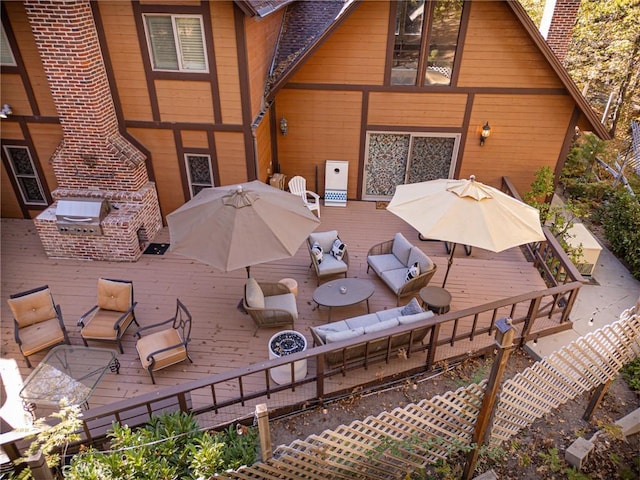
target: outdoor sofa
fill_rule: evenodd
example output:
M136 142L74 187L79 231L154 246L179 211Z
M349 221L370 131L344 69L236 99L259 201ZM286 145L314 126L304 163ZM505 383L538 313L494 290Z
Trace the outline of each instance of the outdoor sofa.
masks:
M370 248L367 255L367 273L371 267L381 279L397 296L397 305L401 304L400 299L409 296L418 294L420 290L427 285L437 271L437 265L423 252L417 247L412 245L399 231L393 239L377 244ZM413 278L409 278L410 269L417 267L417 273L413 275Z
M315 347L355 339L371 333L376 333L402 325L407 326L421 322L420 328L413 332L413 345L419 345L432 327L432 322L424 322L435 317L434 313L428 310L424 311L414 297L409 304L322 325L309 327ZM327 363L331 367L347 362L353 362L365 358L365 352L370 356L380 356L387 352L387 337L370 342L368 346L364 343L351 347L343 351L339 350L329 353L326 357ZM410 331L394 336L391 340L391 349L406 348L410 338Z

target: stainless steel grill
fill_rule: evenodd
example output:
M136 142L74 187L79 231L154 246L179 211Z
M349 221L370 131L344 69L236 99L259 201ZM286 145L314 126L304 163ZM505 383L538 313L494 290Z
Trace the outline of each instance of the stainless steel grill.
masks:
M65 234L94 235L103 235L101 223L105 216L109 213L109 206L106 199L92 198L67 198L58 201L56 209L57 228L60 233Z

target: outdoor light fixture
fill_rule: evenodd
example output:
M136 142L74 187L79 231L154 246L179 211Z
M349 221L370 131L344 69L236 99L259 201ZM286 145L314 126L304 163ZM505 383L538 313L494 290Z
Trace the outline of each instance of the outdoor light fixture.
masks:
M4 104L1 110L0 111L0 118L9 118L7 117L13 114L13 113L11 108L9 104Z
M280 130L283 136L286 136L288 132L288 124L286 118L283 116L280 121Z
M482 128L482 130L480 136L480 146L484 145L486 139L490 136L491 132L491 128L488 122L489 121L487 121Z

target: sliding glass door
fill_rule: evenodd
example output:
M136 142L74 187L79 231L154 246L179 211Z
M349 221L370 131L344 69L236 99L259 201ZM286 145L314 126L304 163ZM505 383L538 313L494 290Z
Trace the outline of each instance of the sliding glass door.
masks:
M363 200L390 200L394 193L396 185L451 177L455 168L455 162L460 140L459 134L369 132L367 136L367 155L365 160L363 186Z

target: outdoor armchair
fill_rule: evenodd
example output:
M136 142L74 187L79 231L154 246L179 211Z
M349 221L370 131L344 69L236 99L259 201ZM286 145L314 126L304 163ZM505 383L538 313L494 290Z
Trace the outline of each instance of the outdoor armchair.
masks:
M132 322L139 326L135 316L134 310L137 303L134 299L133 285L131 281L100 278L98 282L97 297L97 304L79 318L77 323L81 328L81 337L86 347L88 340L92 340L118 343L119 351L124 354L121 339Z
M28 357L35 353L60 343L70 343L62 317L61 308L55 304L49 287L45 285L31 290L11 295L8 302L14 317L14 329L15 339L26 361L28 367L32 367Z
M290 193L300 196L307 207L311 212L316 211L319 219L320 217L320 198L318 194L312 191L306 190L306 179L301 176L294 176L289 181L288 185Z
M153 384L155 384L154 372L188 359L192 364L193 362L188 353L188 344L190 340L192 317L185 305L177 298L176 305L176 312L174 316L165 321L139 328L133 335L138 338L136 347L143 367L148 370ZM157 330L142 337L142 333L150 330Z
M319 286L321 278L344 274L346 279L349 263L349 256L346 246L341 241L337 231L334 230L325 232L315 232L309 235L307 239L307 246L311 258L311 262L317 277L317 283ZM332 253L335 242L343 245L341 259L338 258ZM314 244L321 250L321 252L314 251Z
M291 293L286 285L278 283L257 282L254 278L250 277L245 285L245 290L243 300L243 305L248 314L252 317L256 325L254 337L260 327L271 327L291 325L292 330L294 327L294 323L298 318L298 314L295 296Z

